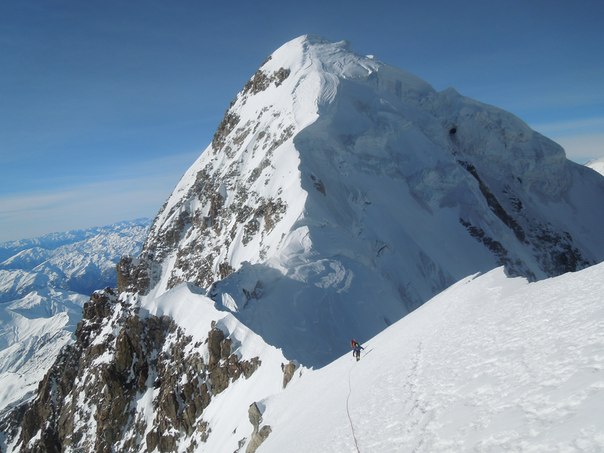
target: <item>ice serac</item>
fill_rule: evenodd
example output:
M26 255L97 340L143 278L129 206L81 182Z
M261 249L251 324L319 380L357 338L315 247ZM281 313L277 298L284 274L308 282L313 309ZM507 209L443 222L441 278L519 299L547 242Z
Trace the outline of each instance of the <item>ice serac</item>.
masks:
M601 204L604 193L603 179L566 159L562 147L537 133L512 114L464 97L452 89L438 92L417 77L373 59L353 53L346 42L331 42L305 35L282 46L261 66L230 105L210 144L182 178L154 222L140 260L131 270L131 287L153 299L184 281L204 288L222 309L229 311L268 342L283 349L286 356L312 366L322 366L344 351L350 336L369 338L460 278L501 265L512 275L522 275L534 280L580 269L604 259L604 239L598 233L604 220Z

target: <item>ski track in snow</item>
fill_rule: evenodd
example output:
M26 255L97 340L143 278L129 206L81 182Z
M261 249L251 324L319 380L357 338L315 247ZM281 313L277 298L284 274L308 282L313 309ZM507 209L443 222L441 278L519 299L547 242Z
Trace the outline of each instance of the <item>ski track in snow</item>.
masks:
M349 390L346 402L346 407L348 419L350 423L351 430L356 450L360 453L359 451L358 442L354 428L354 424L351 417L350 412L350 397L352 393L351 377L354 365L350 369L348 377L348 388Z

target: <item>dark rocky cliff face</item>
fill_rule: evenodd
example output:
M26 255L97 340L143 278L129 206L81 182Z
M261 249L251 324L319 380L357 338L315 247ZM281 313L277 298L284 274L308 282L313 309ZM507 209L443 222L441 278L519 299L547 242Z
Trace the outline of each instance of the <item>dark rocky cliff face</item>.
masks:
M39 387L37 399L27 407L13 413L11 435L19 435L20 452L61 451L68 447L94 452L119 451L175 451L180 443L192 451L211 434L203 417L203 412L214 396L224 391L233 381L250 377L261 363L258 358L243 362L231 350L231 339L214 325L205 344L194 343L169 317L139 316L137 308L120 300L111 289L94 294L85 306L83 321L78 325L75 344L66 347ZM148 396L154 416L151 425L137 405Z
M475 166L465 161L459 161L460 165L478 182L480 192L484 198L490 210L510 231L522 245L530 250L543 273L549 277L560 275L565 273L578 271L596 263L596 261L587 259L575 243L570 233L565 231L556 231L554 227L543 219L539 219L525 209L522 200L523 195L516 193L510 184L506 184L497 196L484 181ZM510 258L509 253L501 243L495 239L490 237L479 227L460 217L460 222L476 240L480 242L496 256L499 264L505 267L508 274L514 276L522 276L533 282L538 279L522 260Z

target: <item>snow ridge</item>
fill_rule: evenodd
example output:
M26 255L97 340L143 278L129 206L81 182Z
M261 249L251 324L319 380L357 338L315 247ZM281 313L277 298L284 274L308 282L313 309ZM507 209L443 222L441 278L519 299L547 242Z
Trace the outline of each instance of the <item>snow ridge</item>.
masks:
M418 452L453 451L601 451L604 447L604 423L600 414L604 399L604 358L600 352L604 344L604 317L600 296L604 290L604 264L534 283L519 278L509 279L500 268L478 277L465 278L365 344L365 354L358 364L349 353L321 370L307 372L306 376L280 394L265 401L264 421L272 426L273 432L261 447L263 452L349 451ZM348 406L354 429L353 436L346 410ZM352 391L344 382L347 375L350 379ZM308 404L308 395L313 395L313 404Z

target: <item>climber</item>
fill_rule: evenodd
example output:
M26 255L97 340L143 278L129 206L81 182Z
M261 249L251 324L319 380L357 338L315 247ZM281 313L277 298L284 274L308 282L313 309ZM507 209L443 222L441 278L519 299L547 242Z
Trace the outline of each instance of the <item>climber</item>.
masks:
M358 362L360 359L360 353L362 349L365 349L354 339L352 339L351 342L351 347L353 350L353 355L356 359Z

